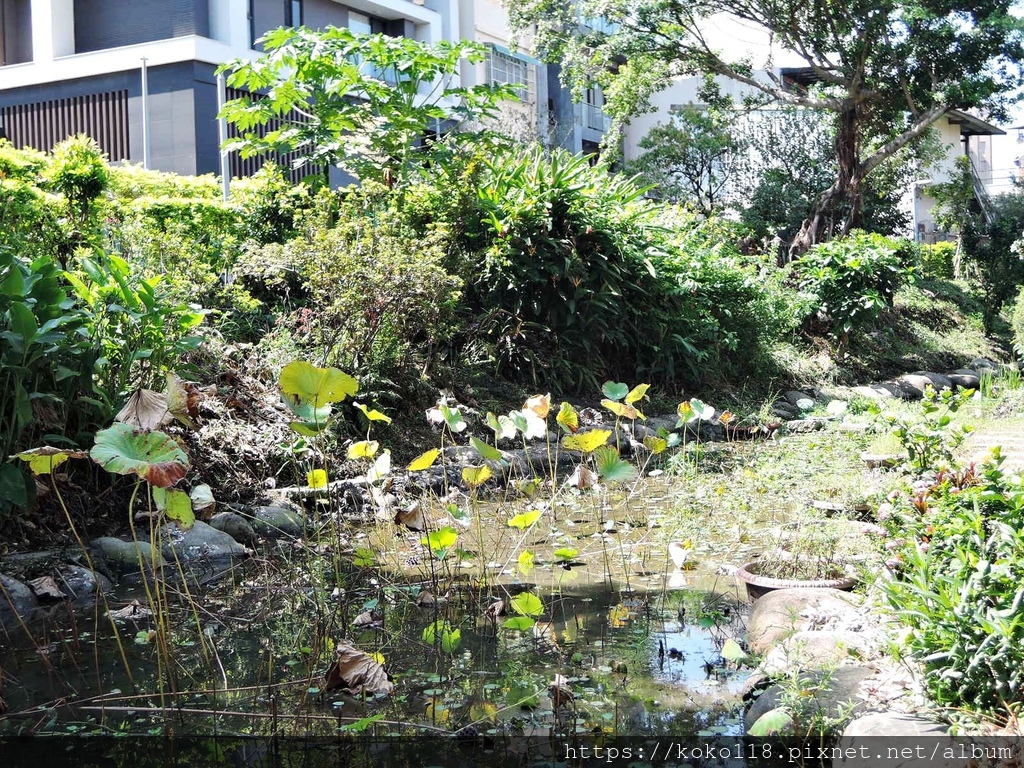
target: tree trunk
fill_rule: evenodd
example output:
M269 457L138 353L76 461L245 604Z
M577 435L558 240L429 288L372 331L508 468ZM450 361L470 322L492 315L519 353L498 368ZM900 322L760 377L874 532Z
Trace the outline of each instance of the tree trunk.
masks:
M859 132L860 111L856 104L846 104L838 114L838 124L834 147L838 170L837 180L820 195L810 216L804 221L800 231L794 239L789 250L790 259L797 258L817 243L828 238L831 233L825 232L823 226L827 215L844 201L848 206L848 213L842 223L841 233L845 235L860 222L862 211L862 195L863 167L860 161Z

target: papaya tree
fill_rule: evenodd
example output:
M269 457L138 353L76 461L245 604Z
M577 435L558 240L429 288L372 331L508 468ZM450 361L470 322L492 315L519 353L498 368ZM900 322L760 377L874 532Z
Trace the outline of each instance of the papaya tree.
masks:
M260 39L265 53L254 60L239 59L223 65L228 85L245 93L225 103L221 116L234 126L238 135L225 145L247 158L262 153L295 153L297 165L337 166L364 180L373 179L396 187L411 179L415 170L440 161L461 140L479 140L484 132L462 132L458 129L496 115L501 101L516 98L511 86L500 84L457 85L457 77L463 62L478 63L484 59L484 46L470 41L424 43L411 38L361 34L345 28L330 27L317 31L303 27L275 29Z

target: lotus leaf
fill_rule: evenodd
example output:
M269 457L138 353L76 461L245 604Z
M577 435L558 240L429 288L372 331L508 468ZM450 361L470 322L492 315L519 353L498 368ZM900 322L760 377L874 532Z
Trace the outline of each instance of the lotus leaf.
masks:
M127 424L117 423L97 433L90 457L107 471L117 474L136 474L155 487L169 488L186 475L190 465L188 456L171 437L162 432L138 432Z
M48 446L44 446L16 454L13 458L18 458L28 463L30 471L35 475L48 475L58 466L71 458L88 458L88 453L83 451L63 449Z

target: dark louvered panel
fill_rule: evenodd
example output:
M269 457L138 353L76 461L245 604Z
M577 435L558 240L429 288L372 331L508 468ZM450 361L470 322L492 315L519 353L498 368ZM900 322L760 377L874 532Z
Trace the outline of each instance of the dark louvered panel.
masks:
M229 169L232 177L248 177L254 175L269 159L285 169L292 183L297 183L303 179L323 172L322 167L308 164L298 168L292 166L305 155L300 152L279 153L243 158L236 151L229 154ZM255 130L261 136L282 127L283 121L274 119L264 126ZM248 96L248 92L238 89L226 88L226 98L230 100ZM228 137L232 139L239 137L238 129L232 124L228 124ZM302 120L295 111L288 115L288 122L296 122Z
M53 146L71 136L83 133L93 137L112 162L129 160L128 91L120 91L65 98L2 108L3 122L10 140L18 147L31 147L48 152Z

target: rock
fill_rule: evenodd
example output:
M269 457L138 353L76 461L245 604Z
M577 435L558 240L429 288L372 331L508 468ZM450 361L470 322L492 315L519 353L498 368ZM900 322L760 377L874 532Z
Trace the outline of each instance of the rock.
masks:
M797 672L812 672L834 667L850 658L859 659L870 655L869 644L856 633L832 631L799 631L782 640L768 652L760 666L767 675L778 677Z
M825 619L846 614L860 603L860 598L850 593L832 588L799 587L772 591L754 602L747 622L747 638L751 653L763 654L780 640L794 633L810 629L812 625Z
M0 627L11 627L22 621L29 621L38 608L38 600L29 587L25 584L11 577L0 573L0 623Z
M958 388L966 388L977 389L980 385L980 376L978 372L970 369L958 369L946 375Z
M822 429L824 425L823 420L813 419L799 419L787 421L787 431L794 434L808 433Z
M155 563L153 559L153 551L148 541L133 542L111 537L101 537L90 542L90 548L96 556L102 559L112 572L118 575L123 575L127 573L134 573L138 574L140 566L140 557L147 568L164 565L165 561L157 549Z
M97 593L97 589L100 593L110 592L113 588L111 581L103 574L94 572L85 567L77 565L65 565L59 569L57 581L62 592L73 601L92 599Z
M845 713L857 712L865 707L860 692L861 683L875 672L872 668L864 666L847 666L836 669L830 673L820 672L811 673L802 678L802 689L810 694L800 698L802 711L800 715L800 722L806 725L818 712L828 718L834 719ZM776 684L769 687L755 699L745 714L745 726L748 732L760 716L782 705L786 697L782 685Z
M209 522L210 526L229 535L236 541L246 546L253 547L258 539L253 527L245 518L238 514L231 512L220 512L212 517Z
M938 391L945 389L953 389L953 383L950 378L944 375L933 372L923 371L916 371L910 375L922 376L929 380L933 386Z
M806 410L814 406L814 395L797 390L790 390L783 393L783 397L786 402L800 410ZM810 401L810 406L801 401Z
M978 761L956 760L946 761L942 756L946 749L953 749L953 754L959 754L957 741L947 736L945 728L937 723L911 715L887 712L878 712L863 715L850 722L836 744L838 759L833 760L833 766L848 768L873 768L884 763L878 758L886 758L884 764L893 768L927 768L938 765L947 766L976 764ZM932 759L933 750L941 749L936 760ZM884 754L879 747L885 747Z
M798 418L799 414L798 410L786 403L777 402L771 406L770 410L771 414L783 420L788 421Z
M875 400L880 400L891 399L895 396L891 392L883 388L879 385L874 387L870 386L861 386L853 387L851 391L855 394L866 399Z
M928 377L918 374L905 374L897 378L897 385L906 392L911 399L919 399L923 398L927 387L934 386L932 382Z
M905 400L917 399L920 397L910 393L907 388L903 387L897 381L885 381L871 386L874 390L880 393L884 393L890 397Z
M295 510L278 506L261 506L255 508L249 513L245 515L255 534L269 538L287 537L292 538L301 538L304 532L305 524L303 516Z
M202 573L207 563L217 566L224 565L233 558L241 558L247 556L248 550L229 535L212 527L204 522L197 521L188 529L184 531L176 522L168 523L162 526L159 533L159 539L163 544L162 552L165 560L173 564L176 559L195 573Z
M969 363L968 368L978 372L980 374L987 371L992 374L998 373L999 367L998 363L986 358L975 358Z
M853 739L861 737L901 737L942 736L947 733L945 726L923 718L907 714L887 712L865 714L849 723L843 733L842 739Z

